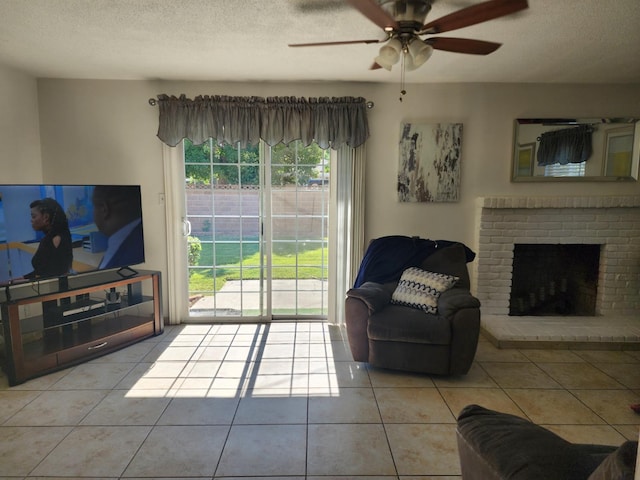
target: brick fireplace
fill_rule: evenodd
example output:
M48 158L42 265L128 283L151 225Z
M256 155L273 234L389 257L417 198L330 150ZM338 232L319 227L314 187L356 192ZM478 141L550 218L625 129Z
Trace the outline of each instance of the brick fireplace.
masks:
M512 280L514 249L515 244L583 244L600 245L595 311L595 316L637 316L640 312L640 196L605 196L585 197L554 196L550 197L484 197L477 200L479 232L477 251L475 282L476 293L482 304L482 315L508 316Z

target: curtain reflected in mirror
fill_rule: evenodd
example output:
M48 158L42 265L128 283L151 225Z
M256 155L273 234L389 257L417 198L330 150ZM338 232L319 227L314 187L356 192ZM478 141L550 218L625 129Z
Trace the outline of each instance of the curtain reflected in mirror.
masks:
M638 168L640 153L640 123L637 118L605 118L575 119L558 118L554 119L516 119L514 123L514 152L512 162L512 182L545 181L636 181L638 177Z

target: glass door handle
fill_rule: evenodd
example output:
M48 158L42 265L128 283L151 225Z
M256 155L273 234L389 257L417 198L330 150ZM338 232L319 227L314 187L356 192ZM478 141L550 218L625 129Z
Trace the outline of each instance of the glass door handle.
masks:
M191 222L185 219L183 219L183 235L185 236L189 236L191 233Z

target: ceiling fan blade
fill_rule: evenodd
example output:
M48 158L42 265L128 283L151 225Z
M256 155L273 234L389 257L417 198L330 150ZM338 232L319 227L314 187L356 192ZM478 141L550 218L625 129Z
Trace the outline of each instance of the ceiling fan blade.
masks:
M370 68L370 70L376 70L382 68L378 63L374 62Z
M433 37L425 40L425 43L429 44L435 49L453 52L480 55L486 55L491 53L498 49L501 45L500 43L490 42L478 40L470 39L446 37Z
M387 32L390 28L394 30L398 28L398 24L392 16L380 7L380 5L374 0L346 0L351 6L357 10L371 21Z
M420 33L437 33L449 31L473 25L517 12L528 8L528 4L527 0L491 0L465 8L428 23L424 25Z
M290 44L287 46L291 47L299 47L322 46L342 45L349 44L365 44L380 43L386 40L368 39L370 40L357 40L345 41L323 42L306 43Z

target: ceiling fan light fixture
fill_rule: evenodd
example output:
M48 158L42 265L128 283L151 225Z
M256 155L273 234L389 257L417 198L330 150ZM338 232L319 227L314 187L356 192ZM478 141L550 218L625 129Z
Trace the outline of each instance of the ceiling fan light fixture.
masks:
M414 38L408 45L408 52L412 62L414 69L419 67L425 63L431 56L433 52L433 47L422 40L418 38Z
M403 55L404 55L403 60L403 69L406 71L412 71L417 69L419 67L414 62L412 57L407 50Z
M394 65L400 60L400 56L402 53L402 44L400 40L396 38L391 38L386 44L381 47L379 51L379 55L375 58L375 62L382 67L390 71L393 65Z
M393 62L391 62L386 58L382 55L377 55L379 56L375 57L374 62L380 66L381 67L391 72L393 65L398 62L397 61Z
M386 63L379 55L378 57L375 57L374 61L374 65L376 64L385 69L388 71L391 71L393 66L393 64Z

